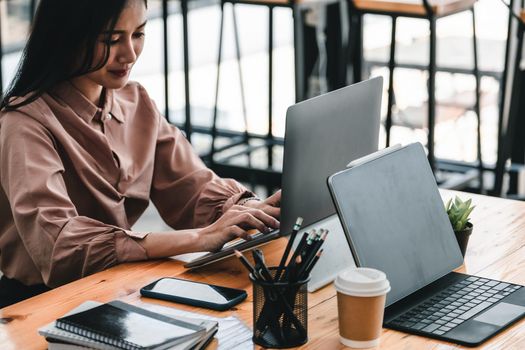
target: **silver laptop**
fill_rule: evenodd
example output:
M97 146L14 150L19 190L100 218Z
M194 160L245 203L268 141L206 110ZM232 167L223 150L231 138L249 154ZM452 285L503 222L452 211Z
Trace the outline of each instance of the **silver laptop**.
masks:
M206 264L231 255L234 249L245 250L273 239L290 233L298 216L304 217L303 228L298 237L306 230L317 228L329 229L330 233L323 247L325 251L312 273L308 290L313 291L332 281L341 269L355 265L343 231L326 185L326 177L345 168L348 163L353 160L376 151L378 146L382 89L382 77L377 77L298 103L288 108L286 119L282 184L281 221L280 233L262 234L250 241L239 241L227 244L220 252L189 256L193 260L186 260L185 267L194 267Z

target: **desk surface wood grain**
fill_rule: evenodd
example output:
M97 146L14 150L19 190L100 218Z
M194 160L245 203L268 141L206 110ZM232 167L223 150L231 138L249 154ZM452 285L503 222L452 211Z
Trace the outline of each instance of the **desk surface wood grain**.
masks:
M236 259L231 258L196 270L185 270L179 262L172 260L162 260L123 264L66 285L22 302L0 310L0 349L46 349L46 340L37 333L38 328L52 321L88 299L105 302L116 299L135 304L154 303L223 317L234 315L242 319L247 325L252 326L252 308L251 287L245 270ZM461 197L472 197L476 208L473 213L474 232L471 237L464 264L458 271L525 285L525 202L461 193ZM176 276L211 283L230 286L247 290L249 295L247 300L228 312L217 312L141 297L138 291L141 287L159 278L167 276ZM309 295L309 321L308 326L309 342L302 348L315 349L340 349L344 348L338 341L337 308L333 284ZM458 349L463 347L457 345L384 329L379 349L407 350L432 349ZM514 326L485 343L479 348L488 349L525 349L525 321L521 321ZM286 243L286 239L279 239L263 247L269 264L277 264ZM456 193L443 191L444 200Z

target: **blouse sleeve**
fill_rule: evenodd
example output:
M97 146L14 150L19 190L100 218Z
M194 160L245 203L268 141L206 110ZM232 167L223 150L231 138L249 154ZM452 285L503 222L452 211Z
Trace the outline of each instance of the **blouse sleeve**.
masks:
M132 238L142 238L146 235L125 230L78 214L75 206L69 198L63 176L65 169L57 151L53 138L44 126L20 112L11 112L3 117L0 133L0 182L9 201L16 227L22 241L42 276L44 283L50 287L55 287L105 269L121 262L147 259L146 250Z
M240 199L254 194L233 179L224 179L219 177L204 164L180 130L168 123L159 113L160 118L155 160L151 197L161 216L173 229L182 229L198 227L202 227L212 223Z

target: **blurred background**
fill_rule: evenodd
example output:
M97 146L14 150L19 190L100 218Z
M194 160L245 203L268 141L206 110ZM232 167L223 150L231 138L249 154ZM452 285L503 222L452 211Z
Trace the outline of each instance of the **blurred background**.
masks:
M149 18L146 30L146 46L130 77L141 83L170 121L182 129L206 162L220 175L237 178L263 196L279 187L286 109L294 103L372 76L384 76L383 119L379 148L386 147L388 133L389 144L419 142L427 146L438 184L442 187L521 199L523 192L522 169L524 151L521 122L521 77L522 3L517 1L485 0L340 0L306 0L298 2L279 0L242 1L190 0L174 1L148 0ZM7 87L16 69L38 0L0 0L2 61L1 65L3 90ZM153 230L165 227L151 207L135 228ZM223 20L220 80L217 84L218 57L221 29L221 13ZM272 48L271 102L269 96L269 44ZM474 66L474 32L477 45L478 71ZM436 117L429 121L429 100ZM395 50L390 49L395 22ZM432 147L428 148L429 134L433 135ZM389 87L392 76L392 92L389 100ZM236 36L240 55L237 61ZM390 100L392 113L387 118ZM475 12L475 30L471 21ZM475 90L479 77L479 94ZM215 149L210 148L215 137ZM479 108L475 104L479 95Z

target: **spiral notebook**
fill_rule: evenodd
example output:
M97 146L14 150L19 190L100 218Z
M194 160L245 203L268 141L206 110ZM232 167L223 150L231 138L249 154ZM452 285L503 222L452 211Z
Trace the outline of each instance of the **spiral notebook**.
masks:
M169 348L169 350L201 350L205 349L210 350L253 350L252 335L252 330L245 325L243 321L234 316L224 317L216 317L204 314L191 312L171 307L147 303L140 303L137 307L142 311L147 311L157 314L191 323L206 328L206 333L202 336L197 338L193 338ZM60 329L55 326L55 321L54 321L38 329L38 333L47 339L48 350L84 350L88 349L111 350L119 350L116 347L98 342L76 334ZM101 302L91 301L86 301L69 312L64 316L81 312L101 305ZM118 301L113 301L109 304L119 303L123 303Z
M81 336L98 343L121 349L137 350L148 349L166 349L194 338L199 338L205 333L206 329L197 325L150 312L121 302L114 302L107 304L103 304L82 312L56 319L55 326L59 329Z

